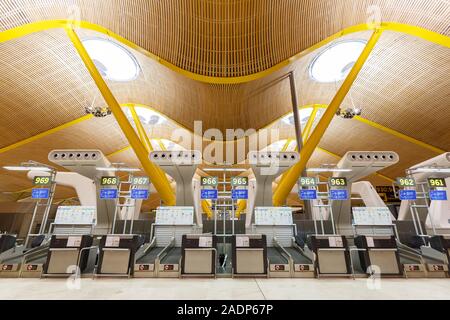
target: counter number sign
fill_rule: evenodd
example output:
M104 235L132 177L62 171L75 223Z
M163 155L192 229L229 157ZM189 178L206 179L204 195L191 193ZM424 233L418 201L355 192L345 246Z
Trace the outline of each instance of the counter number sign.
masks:
M49 176L35 176L33 179L33 184L36 186L46 186L51 184L51 180Z
M446 187L446 182L444 178L428 178L428 184L430 188Z
M101 178L100 182L101 186L117 186L119 182L119 181L118 177L112 176L113 177L109 176L111 177L101 177Z
M231 186L233 187L248 186L248 177L240 177L236 176L231 178Z
M317 185L316 180L315 178L311 177L301 177L300 180L300 186L303 187L315 187Z
M397 182L399 186L404 187L413 187L417 184L415 184L415 180L412 178L403 177L399 177L398 179L397 177Z
M218 177L211 176L209 177L202 177L201 180L201 186L208 186L217 187L218 183Z
M346 187L347 185L347 179L344 177L340 178L332 177L330 178L329 179L329 186L332 187Z

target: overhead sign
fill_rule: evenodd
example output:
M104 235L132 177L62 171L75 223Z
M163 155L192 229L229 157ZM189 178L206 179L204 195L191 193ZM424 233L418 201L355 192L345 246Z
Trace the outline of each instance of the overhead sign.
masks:
M100 189L100 199L117 199L118 195L118 191L117 189L107 188L102 188L104 189Z
M33 184L36 186L46 186L51 184L51 180L50 176L35 176L33 179Z
M212 176L208 177L201 177L201 186L208 186L217 187L218 183L218 177Z
M206 200L216 200L218 197L218 190L216 189L202 189L201 192L201 199Z
M375 188L380 197L386 202L393 202L398 201L398 199L395 192L396 191L398 191L398 186L396 186L396 190L394 190L394 187L392 186L376 186Z
M301 177L299 181L301 187L315 187L317 184L317 182L315 178L311 177Z
M335 177L331 177L330 179L329 177L329 186L332 187L346 187L347 185L347 179L344 177L338 177L340 178Z
M133 177L132 180L132 185L138 186L142 186L150 184L149 183L149 178L144 176L139 176L141 177Z
M46 188L34 188L33 190L32 188L32 193L31 195L32 199L49 199L50 189Z
M232 199L235 200L244 199L248 199L248 190L246 189L233 189L232 192Z
M400 200L416 200L417 198L417 194L415 190L408 190L402 189L404 190L399 190L399 196Z
M131 192L131 198L134 199L138 199L145 200L149 198L149 190L147 189L132 189Z
M371 225L392 225L392 219L390 210L386 207L352 207L353 219L353 224L356 225L370 226Z
M68 224L72 225L81 224L95 224L96 218L96 206L59 206L57 210L54 223L57 224Z
M231 181L230 179L231 185L233 187L248 186L248 177L242 177L234 176L236 177L231 177Z
M444 178L428 178L428 184L430 188L446 187L446 182Z
M348 195L348 191L345 189L331 189L329 192L329 199L332 200L336 200L340 201L344 200L348 200L349 196Z
M430 200L440 201L444 201L448 200L446 191L444 190L430 190L429 195L430 196Z
M255 215L255 225L293 225L292 208L288 207L257 207L254 209Z
M306 190L305 188L304 190L300 190L300 191L299 195L300 199L305 200L313 200L317 199L317 191L314 189Z
M110 177L104 176L106 177L101 177L100 181L100 185L103 186L115 186L119 184L119 178L114 176L108 176Z
M412 187L416 185L415 180L412 178L403 177L399 177L398 179L397 177L397 183L402 187Z

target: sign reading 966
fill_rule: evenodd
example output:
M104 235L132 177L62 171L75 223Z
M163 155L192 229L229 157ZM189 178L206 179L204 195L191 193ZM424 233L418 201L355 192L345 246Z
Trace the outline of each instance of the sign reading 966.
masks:
M211 176L209 177L201 177L201 186L206 186L217 187L218 183L218 177Z
M233 187L248 186L248 177L242 177L234 176L236 177L231 177L231 186Z

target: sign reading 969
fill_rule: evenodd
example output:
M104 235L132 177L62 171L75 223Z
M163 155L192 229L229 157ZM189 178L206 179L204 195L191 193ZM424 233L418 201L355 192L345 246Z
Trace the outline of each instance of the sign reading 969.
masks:
M248 186L248 177L242 177L234 176L236 177L231 177L231 186L234 187L244 186Z
M51 183L51 181L50 176L35 176L33 179L33 183L34 185L43 186L50 185Z

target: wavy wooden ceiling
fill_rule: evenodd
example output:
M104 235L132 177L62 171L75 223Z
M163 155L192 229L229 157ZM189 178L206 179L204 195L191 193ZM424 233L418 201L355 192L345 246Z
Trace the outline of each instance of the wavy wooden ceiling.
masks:
M448 1L410 0L351 1L343 0L214 0L179 1L119 0L6 0L0 2L0 32L35 21L74 18L79 11L81 20L92 22L109 29L184 70L207 76L232 77L252 74L267 69L343 29L367 21L367 7L374 4L380 8L382 21L392 21L418 26L450 36L450 5ZM275 81L289 71L295 71L299 104L329 103L337 89L336 85L317 83L308 78L308 66L319 50L311 53L265 78L237 85L216 85L199 82L183 76L130 48L142 66L142 72L137 80L127 83L107 82L120 103L134 102L149 105L191 130L195 120L203 120L203 129L214 128L261 128L291 111L288 81ZM450 150L450 76L450 49L411 36L393 32L385 32L342 106L358 105L363 108L363 117L445 150ZM95 86L62 30L50 30L0 44L0 148L83 116L85 106L96 98L95 105L105 105ZM0 155L0 165L32 159L45 161L48 150L58 147L97 147L107 154L126 146L126 141L113 119L90 120L15 150ZM346 121L336 118L319 146L341 155L352 149L391 149L401 153L401 163L383 173L392 177L401 174L406 167L435 155L427 150L352 120ZM13 175L8 179L0 175L4 191L17 190L30 184L22 177ZM310 163L328 162L328 154L318 151ZM344 36L348 39L368 39L369 31ZM106 36L87 30L78 30L81 37ZM128 152L117 157L135 163L134 153ZM170 138L170 129L159 133L159 138ZM294 137L291 129L283 133L280 138ZM262 91L269 83L276 83Z

